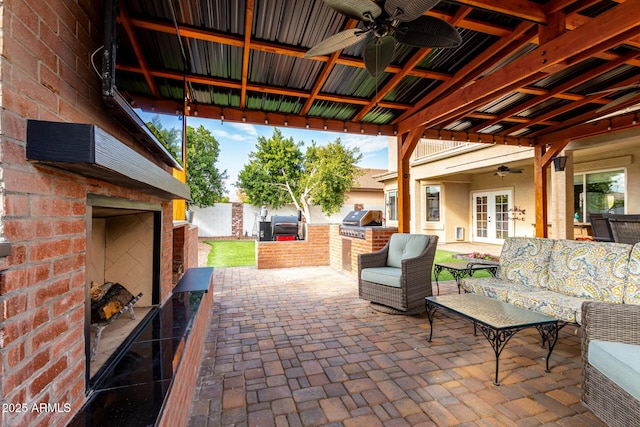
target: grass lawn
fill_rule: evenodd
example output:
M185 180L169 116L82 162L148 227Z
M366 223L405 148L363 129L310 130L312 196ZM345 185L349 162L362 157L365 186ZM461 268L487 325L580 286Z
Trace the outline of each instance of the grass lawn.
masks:
M255 240L221 240L219 241L205 241L205 243L210 245L212 248L208 256L207 265L215 267L256 266L255 253Z
M215 267L256 266L255 253L255 241L251 240L213 240L211 241L206 241L212 248L208 256L207 265ZM444 262L461 261L453 257L454 252L436 250L434 263ZM440 272L439 281L444 281L453 280L453 278L447 270ZM474 277L490 277L490 273L486 271L480 271L475 273ZM436 280L432 271L432 280Z

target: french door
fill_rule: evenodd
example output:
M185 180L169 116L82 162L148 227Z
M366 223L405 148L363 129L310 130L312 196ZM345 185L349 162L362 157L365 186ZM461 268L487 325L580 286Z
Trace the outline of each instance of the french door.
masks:
M509 215L509 211L512 206L512 190L501 190L499 191L494 191L473 193L473 229L474 241L479 242L501 244L511 233Z

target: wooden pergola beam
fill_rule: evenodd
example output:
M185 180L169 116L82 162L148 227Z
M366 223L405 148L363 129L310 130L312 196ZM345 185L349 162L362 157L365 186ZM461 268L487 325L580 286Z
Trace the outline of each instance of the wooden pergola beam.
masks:
M521 57L474 84L462 88L454 94L439 100L399 123L398 130L400 134L405 133L416 127L426 125L453 111L462 110L468 105L487 94L496 93L505 87L517 81L542 71L584 51L594 46L594 41L604 47L605 42L630 29L637 28L640 23L640 9L632 2L626 2L600 15L583 26L562 35L537 48L528 54Z
M244 39L242 67L242 77L240 101L240 107L245 109L246 103L247 86L249 63L251 39L251 32L253 21L253 0L246 0L245 18Z

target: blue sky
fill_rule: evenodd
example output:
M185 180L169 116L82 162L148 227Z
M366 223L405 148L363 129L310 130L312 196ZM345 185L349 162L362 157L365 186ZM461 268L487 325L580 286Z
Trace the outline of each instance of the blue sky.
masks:
M218 120L191 117L187 117L187 125L194 127L203 126L209 130L219 143L220 149L220 155L216 165L219 170L226 170L229 177L225 185L231 199L234 200L236 189L232 184L236 182L238 173L248 161L249 152L255 151L258 136L270 137L273 132L273 127L269 126L227 122L222 123ZM292 137L295 142L304 142L305 148L313 141L320 145L325 145L340 137L343 144L349 148L358 147L363 156L358 166L362 167L387 169L387 152L388 137L318 131L285 127L278 127L286 138Z

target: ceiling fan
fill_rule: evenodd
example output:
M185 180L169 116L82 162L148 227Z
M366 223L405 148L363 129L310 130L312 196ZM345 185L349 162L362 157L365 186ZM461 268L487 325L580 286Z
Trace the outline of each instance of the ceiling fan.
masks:
M495 175L503 177L510 173L522 173L523 169L514 168L510 168L504 165L500 165L502 166L499 166L494 174Z
M634 98L640 96L640 90L634 90L615 99L599 108L596 112L599 113L603 111L609 110L614 107ZM591 93L588 94L588 96L597 94L610 93L632 89L640 89L640 83L636 83L636 84L618 87L612 88Z
M363 54L365 66L371 76L376 77L381 74L392 61L395 51L396 42L420 48L446 48L459 46L462 40L456 29L447 22L437 18L424 15L424 13L434 7L440 0L388 0L375 2L371 0L323 0L329 7L350 18L362 21L364 28L353 28L338 33L324 40L306 52L305 58L326 55L345 48L368 38ZM384 3L383 7L378 5Z

